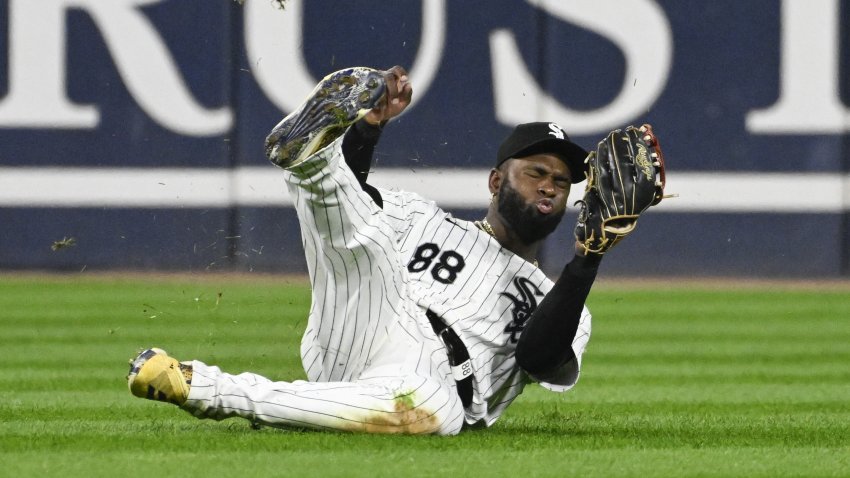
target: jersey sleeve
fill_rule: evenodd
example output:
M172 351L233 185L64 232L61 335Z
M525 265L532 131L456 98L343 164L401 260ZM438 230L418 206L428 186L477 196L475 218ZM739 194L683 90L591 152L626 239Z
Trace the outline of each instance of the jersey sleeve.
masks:
M586 306L582 309L582 314L572 346L576 359L572 360L553 372L544 376L531 376L532 380L536 381L543 387L551 391L558 392L565 392L572 388L579 380L582 357L590 338L591 328L591 315Z
M383 199L383 210L388 220L395 232L398 239L406 234L417 220L423 217L431 216L440 211L435 203L424 198L417 194L404 191L394 191L382 188L377 188Z

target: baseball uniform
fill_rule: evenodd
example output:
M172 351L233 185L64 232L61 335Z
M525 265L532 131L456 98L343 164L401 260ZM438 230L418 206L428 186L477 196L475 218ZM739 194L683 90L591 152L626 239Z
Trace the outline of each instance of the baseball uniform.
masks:
M532 379L516 365L514 350L525 321L553 284L540 269L500 246L498 242L471 222L455 219L432 202L412 193L382 190L383 210L364 192L343 159L339 139L293 169L284 172L300 221L313 295L307 328L302 341L302 359L309 382L273 382L254 374L229 375L195 360L194 375L186 407L197 416L221 419L235 415L272 426L295 425L348 430L454 434L465 424L492 424ZM472 403L463 409L443 343L436 336L425 312L432 311L460 336L469 352L474 386ZM585 307L572 346L576 358L542 385L558 392L571 388L578 378L581 358L590 335L591 316Z
M560 280L554 284L538 267L503 247L495 238L472 222L457 219L415 193L366 187L365 175L357 176L346 163L342 146L344 129L376 105L385 89L384 76L374 70L355 67L326 76L300 110L285 118L269 135L266 154L281 167L298 215L312 290L312 302L300 352L308 381L281 382L250 373L232 375L198 361L180 365L159 348L145 351L132 361L128 383L132 392L140 397L170 401L199 417L217 419L238 416L259 424L370 432L457 434L464 425L491 425L532 380L556 392L570 389L578 379L581 359L591 332L591 316L582 302L585 295L557 294L557 300L543 302L547 309L560 306L561 297L574 297L575 312L566 333L548 331L563 329L559 313L547 313L533 321L535 333L532 342L519 340L527 323L549 290L573 282ZM565 359L543 360L545 375L533 379L517 363L517 343L531 350L539 343L564 352Z

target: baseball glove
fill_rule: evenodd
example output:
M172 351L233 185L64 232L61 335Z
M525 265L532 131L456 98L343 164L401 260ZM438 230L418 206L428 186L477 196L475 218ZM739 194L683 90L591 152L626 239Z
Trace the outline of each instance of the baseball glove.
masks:
M587 165L587 183L583 199L577 202L581 207L574 236L587 253L604 254L635 229L639 217L646 209L662 201L665 184L665 166L659 143L650 125L645 124L639 128L630 126L622 130L615 130L599 143L596 151L590 153L585 161Z

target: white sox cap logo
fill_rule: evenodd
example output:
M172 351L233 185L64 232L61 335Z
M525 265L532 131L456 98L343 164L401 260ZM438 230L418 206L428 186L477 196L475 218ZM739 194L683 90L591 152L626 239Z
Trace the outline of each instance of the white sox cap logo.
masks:
M565 140L565 133L563 129L559 125L555 123L549 123L548 126L550 130L549 135L551 135L558 139Z

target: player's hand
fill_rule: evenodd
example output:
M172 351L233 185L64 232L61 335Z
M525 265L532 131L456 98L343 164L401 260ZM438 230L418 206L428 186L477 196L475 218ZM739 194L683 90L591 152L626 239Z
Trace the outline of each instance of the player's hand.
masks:
M397 65L386 71L385 74L387 89L385 100L380 103L380 105L374 108L365 116L365 120L372 125L380 125L401 114L411 102L412 94L412 89L407 72L403 67Z

